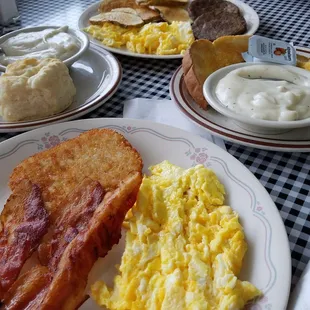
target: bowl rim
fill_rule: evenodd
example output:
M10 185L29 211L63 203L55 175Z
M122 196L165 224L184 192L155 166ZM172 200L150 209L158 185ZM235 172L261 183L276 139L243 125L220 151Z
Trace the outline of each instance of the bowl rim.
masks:
M247 63L245 62L231 65L221 68L212 73L205 81L203 85L203 94L205 98L212 108L214 108L216 111L225 116L248 125L253 126L268 128L283 129L289 129L305 127L310 126L310 118L305 119L301 120L291 121L280 121L264 120L251 118L235 112L225 107L215 94L215 87L221 78L223 78L227 74L232 71L239 68L248 66L263 65L281 66L300 74L305 75L310 79L310 72L306 70L301 68L288 65L284 65L273 63L267 62Z
M16 35L25 32L35 32L50 28L56 29L59 28L67 26L68 28L68 33L74 36L78 39L80 43L80 47L78 51L73 55L62 62L68 66L69 66L79 59L86 51L89 47L90 42L88 36L84 33L78 29L76 29L66 25L42 25L38 26L35 26L25 27L8 33L0 37L0 45L8 39L15 36ZM0 71L6 72L5 71L7 66L0 63Z

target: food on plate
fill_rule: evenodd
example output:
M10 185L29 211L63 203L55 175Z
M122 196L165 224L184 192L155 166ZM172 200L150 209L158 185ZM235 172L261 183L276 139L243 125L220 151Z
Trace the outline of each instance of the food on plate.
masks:
M238 14L225 13L223 12L220 16L211 17L211 13L209 12L201 15L193 21L192 27L193 33L196 39L207 39L213 41L220 37L230 35L235 35L242 34L246 32L246 22L242 15Z
M92 25L86 28L85 31L101 42L106 46L118 48L125 47L130 51L137 53L146 54L166 55L181 54L187 49L194 40L190 24L189 22L173 22L170 24L164 22L152 23L146 24L140 28L138 27L123 27L110 23L104 23L101 27L99 26Z
M141 172L143 163L139 154L129 143L123 136L112 130L106 129L93 129L82 134L75 138L62 143L48 150L36 154L22 161L13 171L10 177L9 186L13 191L21 179L27 178L32 182L40 186L45 206L49 213L50 222L54 222L58 217L58 212L62 209L61 203L70 192L86 178L90 178L99 182L105 191L113 191L119 186L120 182L126 178L132 172Z
M35 58L39 59L46 58L57 58L61 60L67 59L77 53L81 45L79 40L68 32L68 25L57 29L50 28L39 31L29 32L23 32L11 37L0 45L5 54L0 55L0 64L7 65L21 59L30 58Z
M188 1L172 1L174 0L144 2L131 0L127 1L123 0L105 0L100 3L98 11L101 13L94 16L89 19L90 26L83 30L108 47L121 48L125 48L131 52L142 54L169 55L182 54L194 40L189 16L184 6Z
M250 36L224 36L212 42L203 39L195 41L185 53L182 62L182 66L184 74L184 82L189 93L194 100L201 108L206 109L208 104L203 95L203 89L202 91L203 84L208 76L219 69L233 64L245 62L241 54L248 51L248 44ZM297 66L301 68L310 70L310 60L306 57L297 54Z
M292 121L310 118L310 108L309 104L310 100L309 78L280 65L258 65L260 64L243 67L233 70L221 79L215 87L215 93L218 99L229 109L239 114L252 118L257 119L277 121Z
M217 0L191 0L188 7L189 15L193 21L192 27L194 35L196 39L206 39L213 41L222 36L235 35L246 33L247 27L246 22L238 7L229 1Z
M47 231L48 225L48 214L44 207L44 204L41 195L40 188L25 178L19 182L11 195L7 201L0 215L0 301L16 280L26 260L29 258L39 245L42 238Z
M193 21L201 15L209 12L216 16L222 14L220 13L226 12L236 14L240 13L239 12L239 8L234 4L232 2L220 0L192 0L189 4L188 9L189 15L190 17Z
M37 59L31 58L19 60L7 66L6 71L0 78L0 116L7 121L13 121L32 120L42 118L56 114L66 109L72 104L76 91L75 87L69 73L67 66L61 60L50 58Z
M43 238L36 253L40 262L26 271L18 278L0 298L4 309L63 309L70 310L77 309L87 298L85 290L89 272L96 261L99 257L104 257L121 236L121 227L126 214L130 208L134 205L142 179L142 160L138 153L123 136L112 130L106 129L95 129L84 133L77 137L26 159L14 169L10 179L10 186L13 192L17 191L24 175L32 185L31 180L37 179L37 185L41 190L43 203L48 213L49 231ZM37 216L37 209L32 209L31 216ZM34 231L36 239L43 236L38 232ZM17 213L18 209L12 208L12 213Z
M88 274L96 261L100 257L104 257L114 244L119 242L121 234L121 227L127 211L133 206L141 181L141 173L137 172L132 172L120 183L118 188L110 192L106 193L101 203L98 206L101 196L94 194L94 196L98 198L94 204L89 206L88 210L77 217L69 211L69 217L65 219L66 213L56 224L51 242L51 250L56 246L56 250L54 254L53 251L47 264L49 277L46 281L46 273L40 272L41 276L35 279L32 284L32 293L27 287L28 280L25 276L20 284L21 289L13 287L14 291L17 293L15 298L9 290L10 299L4 299L5 305L8 310L13 305L18 309L55 309L74 310L86 300L85 291L87 283ZM30 297L25 305L23 290L27 292ZM89 211L94 215L83 218ZM33 268L44 268L43 264ZM32 274L32 269L29 269L28 274ZM56 237L62 237L65 239L59 239ZM71 203L68 208L72 208ZM57 248L57 243L61 243Z
M209 75L215 71L223 67L237 63L244 62L241 53L248 51L248 40L249 36L225 36L214 41L213 43L208 40L196 40L185 53L182 61L182 65L184 73L184 81L188 91L197 104L203 109L207 109L207 103L203 95L202 88L204 82Z
M179 7L174 7L160 6L156 6L153 8L157 9L160 13L163 20L169 23L171 23L174 21L190 22L191 21L189 16L187 10L184 9Z
M133 14L137 14L145 23L162 20L161 19L159 12L146 6L141 6L137 4L135 0L104 0L106 1L102 1L99 7L99 12L103 13L107 12L111 12L116 10ZM127 10L130 9L129 11Z
M164 6L183 6L187 5L189 1L187 0L136 0L138 4L143 5L148 5L153 6L157 5Z
M262 294L255 286L246 281L242 281L237 278L242 266L243 258L247 248L243 229L238 220L238 215L231 207L223 205L224 201L224 188L212 171L200 165L185 170L165 161L150 168L151 176L143 178L136 203L127 219L127 225L129 229L126 234L126 244L118 274L114 280L114 287L110 288L103 282L97 282L92 287L92 296L100 306L105 306L110 309L242 309L247 302Z
M95 211L103 199L105 193L100 183L89 178L85 178L78 186L74 188L62 202L62 206L57 213L57 219L54 225L53 233L45 237L38 250L38 256L42 265L49 265L51 271L55 271L64 250L75 236L83 230L84 230L88 223L91 219Z
M34 266L31 270L24 273L16 280L10 290L6 293L5 297L2 301L2 309L23 310L32 303L30 302L36 298L38 298L37 293L41 291L42 293L46 289L51 280L51 275L48 271L47 267L39 265ZM37 310L39 308L34 306L28 309Z
M105 13L101 13L90 18L89 21L92 25L101 25L101 26L106 22L110 22L118 24L124 26L139 26L143 24L144 22L140 17L139 15L130 13L129 12L115 11L113 11Z

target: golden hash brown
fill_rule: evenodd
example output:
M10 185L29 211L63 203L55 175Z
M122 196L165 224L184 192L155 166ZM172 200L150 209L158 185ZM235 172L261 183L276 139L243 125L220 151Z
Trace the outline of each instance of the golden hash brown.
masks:
M126 178L132 172L138 171L141 174L143 163L139 154L121 134L109 129L93 129L82 134L75 138L62 143L48 150L41 152L22 161L13 171L10 177L9 186L13 191L22 178L26 178L40 187L45 205L45 207L50 213L50 218L52 222L54 221L59 207L61 208L61 203L70 192L87 177L99 181L105 192L112 191L118 187L120 182Z

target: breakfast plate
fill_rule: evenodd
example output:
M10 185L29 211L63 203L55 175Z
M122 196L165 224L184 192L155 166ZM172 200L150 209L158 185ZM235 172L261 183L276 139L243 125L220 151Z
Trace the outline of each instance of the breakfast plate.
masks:
M211 133L224 139L244 145L269 150L293 152L293 151L302 152L310 152L310 127L300 128L278 132L259 132L253 131L249 128L240 127L239 123L219 113L210 107L206 112L197 105L188 92L184 81L182 65L176 71L173 76L170 83L170 94L173 100L180 109L190 120L204 128Z
M123 134L141 155L144 163L144 173L148 173L148 167L166 160L184 168L188 168L201 163L214 171L226 190L227 196L225 202L239 213L241 224L243 225L248 245L240 278L250 281L262 291L264 296L246 309L285 309L289 294L291 279L291 259L287 235L280 215L275 205L267 192L255 177L235 158L212 143L207 141L202 138L176 128L143 120L119 119L91 119L62 123L40 128L17 136L5 141L0 144L0 211L11 192L7 186L9 177L14 167L24 159L38 152L56 145L61 142L74 137L87 130L94 128L111 128ZM106 257L97 261L90 274L88 281L89 285L100 279L105 281L108 285L112 285L112 280L116 273L115 265L119 264L124 247L124 236L118 245L113 247ZM94 309L102 309L90 299L79 308L83 310Z
M250 6L239 0L228 0L237 6L244 17L246 21L247 25L247 31L244 35L250 35L254 34L257 30L259 26L259 18L257 14ZM129 51L125 48L117 48L109 47L104 45L98 40L89 35L90 41L94 43L98 44L102 46L107 50L114 53L141 58L166 59L176 59L184 57L180 54L174 55L160 55L142 54L136 53ZM101 2L90 5L82 14L79 19L78 24L79 29L82 30L89 26L89 18L97 14L98 14L98 9Z
M71 106L62 112L46 118L31 121L11 122L4 121L0 116L0 132L14 132L30 130L42 126L53 123L74 119L88 113L102 105L105 102L115 93L122 79L122 69L117 59L110 53L103 48L99 46L91 44L89 48L78 61L74 62L70 69L70 75L76 88L77 93L74 101Z

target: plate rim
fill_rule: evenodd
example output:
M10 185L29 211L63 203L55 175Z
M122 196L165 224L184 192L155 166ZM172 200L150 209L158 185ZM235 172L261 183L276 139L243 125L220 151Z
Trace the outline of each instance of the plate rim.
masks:
M241 137L236 136L234 131L212 122L207 120L208 124L207 124L196 117L204 118L191 108L184 98L180 91L181 99L180 99L176 92L175 88L178 87L181 91L181 81L183 78L183 70L181 64L176 70L173 75L170 81L169 88L169 92L171 97L176 105L183 114L193 122L206 130L212 134L231 142L240 144L246 146L267 150L290 152L310 152L310 139L308 144L302 144L305 142L301 140L299 144L289 144L285 143L285 140L273 139L268 139L264 137L257 137L250 134L246 135L243 133L237 132L235 133L241 136ZM176 85L176 80L181 74L180 84ZM220 129L215 127L220 127L230 133L227 133ZM186 110L185 106L193 112L191 113ZM257 138L254 141L251 137ZM275 143L276 140L279 143Z
M104 94L100 94L95 98L89 102L85 102L81 105L73 109L68 111L64 110L64 111L54 115L37 120L17 122L0 122L0 133L26 131L51 124L73 119L84 115L99 107L107 101L117 90L122 80L123 74L123 70L121 65L117 58L113 54L106 50L102 47L94 44L90 44L89 50L96 53L106 60L113 68L117 68L117 70L111 70L112 77L111 81L108 86L109 90Z
M90 11L97 10L101 2L96 2L87 7L82 13L79 18L77 22L77 26L79 30L85 33L89 38L90 42L97 45L104 47L108 51L122 55L139 58L155 59L159 59L163 60L168 59L183 59L183 54L165 55L142 54L131 52L124 49L120 49L106 46L96 39L87 33L84 32L83 28L85 28L85 22L86 16L90 14ZM253 23L253 27L252 31L248 31L242 35L250 35L254 34L257 30L260 24L259 16L255 10L249 5L239 0L228 0L240 8L244 9L245 11L250 12L254 16L255 14L255 22Z
M179 141L183 139L193 144L205 145L213 150L212 152L219 154L220 159L227 156L235 167L233 170L235 170L239 167L251 182L253 187L252 190L261 193L268 204L268 208L272 208L275 216L269 218L271 222L267 221L270 223L276 221L278 228L276 234L286 241L285 244L281 243L284 252L287 252L286 263L289 265L284 268L288 281L284 284L286 287L285 296L281 302L285 306L287 305L289 297L292 275L291 270L292 262L288 236L287 235L285 226L279 211L271 197L266 189L249 169L243 164L229 153L213 143L202 137L178 128L172 126L154 122L153 121L125 118L97 118L93 119L89 119L69 121L58 124L53 124L38 128L32 131L23 133L8 139L0 143L0 153L3 149L4 154L0 154L0 159L9 157L17 152L23 146L18 144L29 139L33 139L41 132L48 132L59 131L57 126L62 125L61 132L73 130L76 132L83 132L92 128L104 128L108 127L113 129L113 126L118 126L123 128L129 124L138 127L132 127L132 130L149 129L162 134L168 133L169 136ZM8 145L13 148L14 152L12 154L8 149ZM126 133L130 136L130 130ZM81 126L78 124L84 124Z

